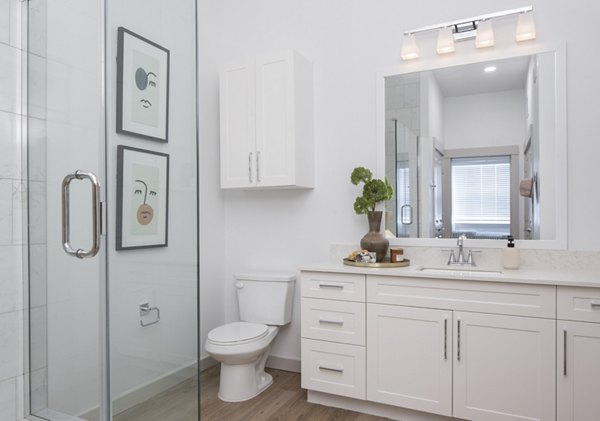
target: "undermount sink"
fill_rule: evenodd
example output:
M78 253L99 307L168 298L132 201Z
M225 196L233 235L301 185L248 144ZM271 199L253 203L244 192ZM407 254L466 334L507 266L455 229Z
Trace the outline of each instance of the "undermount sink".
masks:
M452 267L452 266L440 268L441 267L431 267L423 266L416 269L420 272L434 274L460 276L468 275L477 276L498 276L502 274L502 271L496 270L490 270L482 269L471 267Z

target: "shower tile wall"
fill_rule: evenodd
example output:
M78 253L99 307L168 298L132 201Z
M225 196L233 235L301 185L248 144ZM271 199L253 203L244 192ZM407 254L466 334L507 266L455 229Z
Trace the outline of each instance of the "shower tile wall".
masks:
M22 54L21 49L21 8L24 3L19 0L0 0L0 420L7 421L21 420L23 416L24 364L24 322L26 303L24 299L23 278L23 201L26 184L22 174L22 151L21 134L23 121L21 95Z

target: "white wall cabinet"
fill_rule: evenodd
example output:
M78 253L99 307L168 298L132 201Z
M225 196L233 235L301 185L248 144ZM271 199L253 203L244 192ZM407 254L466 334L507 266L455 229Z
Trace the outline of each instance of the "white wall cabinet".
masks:
M557 338L557 358L556 363L557 385L557 420L583 421L600 419L600 401L598 393L600 389L600 289L580 288L559 288L558 293L559 302L558 309Z
M221 161L221 188L242 188L249 189L272 188L314 188L313 94L312 64L293 50L279 53L260 56L251 61L227 64L222 67L220 77Z

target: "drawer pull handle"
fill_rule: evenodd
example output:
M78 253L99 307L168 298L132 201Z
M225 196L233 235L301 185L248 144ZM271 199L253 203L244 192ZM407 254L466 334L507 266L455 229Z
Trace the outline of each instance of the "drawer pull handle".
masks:
M329 282L320 281L319 284L319 288L335 288L342 289L344 288L344 284L343 283Z
M447 321L448 323L447 317L445 317L444 322L444 360L447 360Z
M342 319L335 319L321 318L320 316L319 321L319 323L324 324L331 324L342 325L344 324L344 320Z
M457 359L460 363L461 359L461 323L460 318L457 322Z
M590 304L593 310L594 309L600 309L600 300L591 300Z
M330 365L325 363L326 364L319 364L319 369L322 370L335 372L342 373L344 372L344 370L343 366Z
M567 334L567 330L565 327L563 330L563 376L567 376L567 341L568 339Z

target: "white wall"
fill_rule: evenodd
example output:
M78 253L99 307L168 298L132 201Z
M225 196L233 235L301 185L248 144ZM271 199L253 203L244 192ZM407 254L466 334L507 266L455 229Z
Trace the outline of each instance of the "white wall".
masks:
M519 146L521 153L526 139L526 99L525 90L512 90L505 91L443 98L444 120L445 150L478 147Z
M312 191L227 192L225 198L226 229L224 278L226 317L230 321L237 316L232 274L238 270L254 268L296 270L302 263L326 259L331 242L357 243L367 228L365 218L352 213L352 204L357 191L349 182L350 171L359 164L374 169L376 162L376 88L375 79L377 71L384 67L398 64L402 32L407 29L469 16L523 6L518 0L468 0L452 4L433 0L411 3L388 0L374 1L260 0L255 1L225 0L224 5L224 60L287 48L296 48L314 63L315 85L315 132L316 188ZM569 249L600 250L599 228L591 224L600 205L600 196L589 195L589 179L600 179L600 168L595 163L600 152L600 143L589 141L600 134L596 94L600 89L600 81L596 73L600 60L590 40L595 39L595 25L580 25L590 17L600 15L600 2L586 1L575 8L570 4L557 0L533 0L538 37L532 44L540 45L566 42L568 51L568 125ZM484 59L490 55L484 50L476 51L472 42L460 43L454 56L438 57L435 52L436 35L432 33L419 37L422 63L453 63L454 57L471 56ZM276 341L272 354L299 359L299 314L297 289L293 322ZM515 20L507 19L495 23L496 51L527 50L527 44L514 44ZM409 71L412 63L402 63Z

